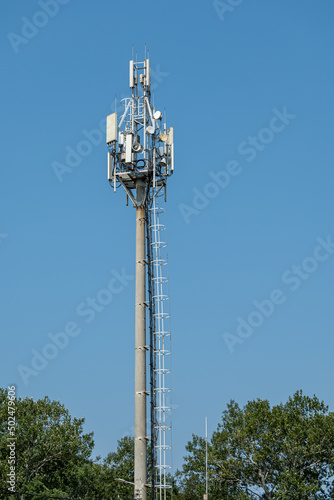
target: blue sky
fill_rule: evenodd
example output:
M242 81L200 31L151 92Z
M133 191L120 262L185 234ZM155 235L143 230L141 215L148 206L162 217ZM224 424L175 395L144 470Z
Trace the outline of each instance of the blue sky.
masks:
M171 0L167 3L66 0L51 2L2 0L0 22L2 71L1 114L0 254L2 303L0 321L2 337L0 382L3 387L16 382L19 395L60 400L74 416L86 416L86 431L95 431L96 453L105 456L122 436L133 432L134 262L134 209L126 206L124 192L112 193L106 178L106 146L98 127L113 108L115 95L122 97L128 93L128 66L133 43L142 61L146 42L154 72L156 107L166 108L168 125L175 127L175 175L169 180L167 209L173 345L173 426L174 466L180 467L185 446L192 433L203 434L205 415L212 433L231 397L241 404L252 398L267 398L275 405L299 389L325 400L333 410L333 308L334 304L333 139L334 128L333 1L325 0L318 4L308 0L197 2ZM32 367L32 360L53 338L67 328L68 345L49 353L51 358L24 381L17 367ZM77 313L108 284L115 277L118 287L112 301L89 317ZM54 170L55 162L68 167L59 180Z

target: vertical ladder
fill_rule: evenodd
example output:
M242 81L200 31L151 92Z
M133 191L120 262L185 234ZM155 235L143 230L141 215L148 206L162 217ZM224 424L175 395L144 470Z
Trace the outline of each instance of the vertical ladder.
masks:
M166 226L164 222L165 209L164 204L164 189L152 187L148 202L147 214L148 222L147 226L149 271L148 275L148 287L150 310L150 332L151 414L151 443L152 483L152 499L163 500L171 498L171 476L172 468L171 445L171 339L168 282L168 256L166 234Z

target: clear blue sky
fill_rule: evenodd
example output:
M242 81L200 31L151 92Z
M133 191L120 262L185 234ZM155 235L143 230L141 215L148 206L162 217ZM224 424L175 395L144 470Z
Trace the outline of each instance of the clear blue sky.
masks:
M112 111L115 93L120 97L128 92L128 64L134 44L142 61L146 41L155 75L155 104L166 108L168 124L175 127L176 169L168 187L168 231L173 343L174 464L180 467L185 445L192 433L203 434L205 415L212 433L231 397L241 404L252 398L267 398L275 405L299 389L324 399L333 410L333 308L334 304L333 137L334 132L333 1L265 0L225 1L215 6L211 1L123 2L72 0L49 4L41 15L42 2L2 0L0 21L2 73L1 82L1 203L0 232L1 300L0 330L2 336L0 386L17 383L18 395L61 400L75 417L86 416L86 431L95 431L96 453L104 456L116 447L117 438L133 433L134 281L124 278L110 303L92 315L80 316L88 297L94 298L116 273L134 275L134 208L125 206L124 192L113 193L106 179L106 146L99 133L89 137L96 145L87 146L87 136ZM73 336L46 365L23 380L18 371L20 365L32 368L33 350L41 353L53 336L66 328ZM60 183L53 168L56 161L68 167ZM82 152L73 159L73 150Z

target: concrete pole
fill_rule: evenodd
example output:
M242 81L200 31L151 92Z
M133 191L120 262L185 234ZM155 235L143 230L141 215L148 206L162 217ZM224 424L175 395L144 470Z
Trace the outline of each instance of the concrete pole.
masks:
M134 456L134 468L135 498L139 500L147 500L147 466L146 451L147 447L146 432L146 312L145 299L146 301L145 286L146 282L145 245L145 206L140 206L136 211L136 272L135 295L135 433ZM142 203L144 199L145 187L144 183L138 180L136 186L137 202Z

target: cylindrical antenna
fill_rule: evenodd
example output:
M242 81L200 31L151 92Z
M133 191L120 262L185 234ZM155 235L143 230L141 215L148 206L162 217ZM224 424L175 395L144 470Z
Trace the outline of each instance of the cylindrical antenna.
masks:
M129 87L133 89L135 85L134 68L134 62L132 59L129 63Z

